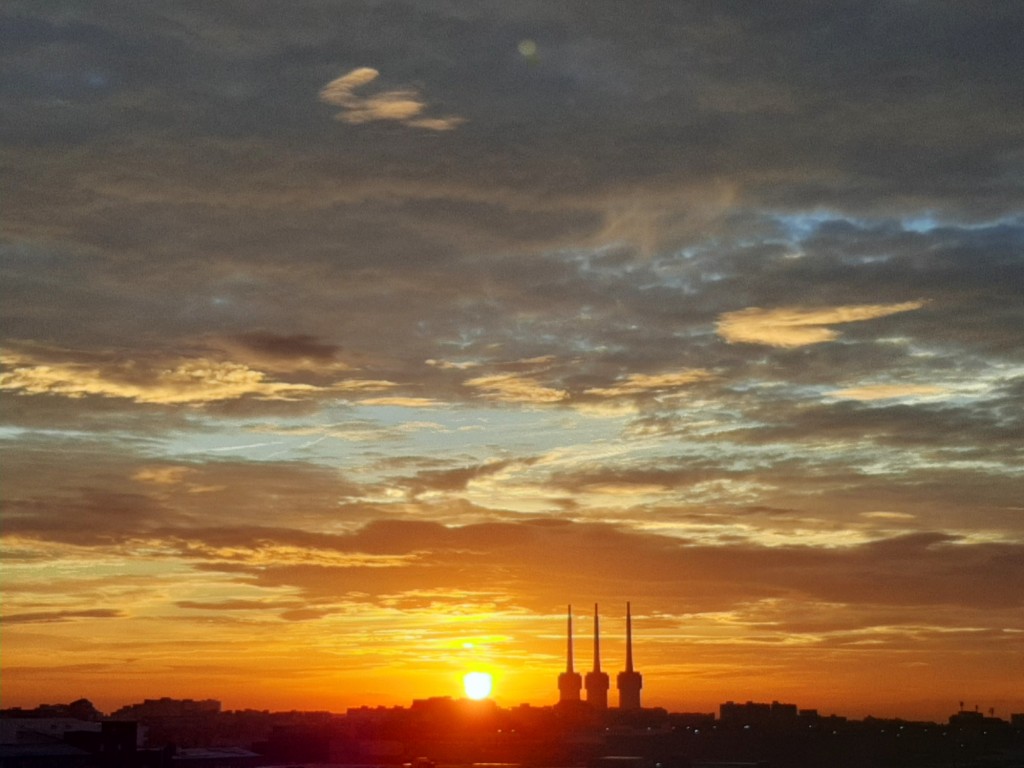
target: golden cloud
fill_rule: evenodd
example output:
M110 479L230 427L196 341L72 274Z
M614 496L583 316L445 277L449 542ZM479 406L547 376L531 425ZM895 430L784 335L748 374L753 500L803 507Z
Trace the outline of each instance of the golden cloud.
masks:
M128 399L140 403L188 405L216 402L249 396L264 400L293 400L323 390L313 385L269 381L263 373L241 364L200 359L183 362L173 368L142 374L130 363L105 368L98 366L72 362L39 363L31 358L9 354L0 357L0 362L14 368L0 376L0 388L28 395L51 394L75 399L90 396Z
M367 392L378 392L388 390L398 385L394 382L383 380L357 379L346 379L335 384L333 388L339 390L356 392L360 391Z
M518 376L514 374L496 374L478 377L466 381L465 385L482 391L491 399L507 402L530 403L549 403L561 401L567 398L568 394L565 390L550 388L530 377Z
M388 397L381 397L365 398L360 401L361 404L366 405L386 406L415 408L436 408L441 407L445 404L432 398L406 396L390 396Z
M194 468L182 466L147 466L141 468L132 475L132 479L138 482L159 485L176 485L182 483L187 476L195 472Z
M453 116L434 118L421 116L427 105L421 98L418 92L412 89L389 90L365 97L357 95L354 91L369 84L379 76L379 71L369 67L360 67L334 80L321 89L319 97L322 102L341 107L342 111L335 118L351 124L388 120L400 122L405 125L437 131L451 130L463 122L464 118Z
M631 374L612 387L587 389L584 393L606 397L615 397L673 390L685 385L709 379L712 375L709 371L702 369L690 369L681 371L659 374Z
M848 388L831 392L828 396L832 398L867 401L913 397L926 397L946 394L947 390L941 387L926 385L889 385L879 384Z
M860 516L868 519L891 520L912 520L916 518L916 515L907 513L888 511L870 511L860 513Z
M753 307L720 315L717 324L718 334L730 343L742 343L763 344L777 347L792 348L829 341L838 337L839 333L826 326L868 320L921 308L926 303L922 300L892 304L856 305L817 308L785 307L770 309Z

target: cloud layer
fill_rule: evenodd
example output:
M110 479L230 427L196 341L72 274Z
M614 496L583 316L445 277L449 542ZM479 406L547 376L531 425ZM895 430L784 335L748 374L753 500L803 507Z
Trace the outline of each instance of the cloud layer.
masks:
M1019 71L1020 4L842 3L771 6L588 3L352 4L343 11L317 0L243 10L227 6L50 9L19 0L0 11L5 195L1 253L5 702L31 704L87 694L108 709L151 694L223 698L228 706L333 708L450 693L468 664L491 667L501 703L550 702L562 660L561 613L567 601L607 605L612 646L621 602L634 601L646 703L707 712L724 699L784 699L841 712L944 718L957 696L1020 712L1021 602L1024 267L1024 98ZM917 693L878 691L879 676Z

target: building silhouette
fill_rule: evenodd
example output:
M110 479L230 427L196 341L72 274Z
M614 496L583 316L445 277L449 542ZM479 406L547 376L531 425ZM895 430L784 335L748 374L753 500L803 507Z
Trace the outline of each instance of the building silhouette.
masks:
M573 666L573 652L572 619L571 605L569 605L567 615L567 652L566 671L560 674L558 679L559 697L559 702L579 702L582 685L582 679L580 674L575 672Z
M606 710L608 706L609 675L601 671L600 664L600 648L598 606L595 602L594 608L593 627L593 669L585 675L586 702L592 707L601 710Z
M619 691L619 708L623 710L637 710L641 709L640 695L642 684L642 675L634 670L632 650L631 616L630 603L627 601L627 630L626 669L617 675L617 687Z

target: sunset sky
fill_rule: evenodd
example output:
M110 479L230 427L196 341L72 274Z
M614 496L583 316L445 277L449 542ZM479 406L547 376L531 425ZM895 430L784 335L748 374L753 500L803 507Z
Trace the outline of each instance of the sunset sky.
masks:
M577 611L576 671L589 669L592 603L601 603L604 671L624 668L625 601L633 601L634 651L645 705L708 713L724 700L783 700L837 714L946 718L961 700L1004 717L1024 709L1024 2L884 2L463 2L459 0L134 3L8 0L0 13L0 256L3 603L2 706L89 699L106 711L149 697L220 698L226 708L333 709L459 694L466 671L491 671L498 704L553 704L564 663L566 604Z

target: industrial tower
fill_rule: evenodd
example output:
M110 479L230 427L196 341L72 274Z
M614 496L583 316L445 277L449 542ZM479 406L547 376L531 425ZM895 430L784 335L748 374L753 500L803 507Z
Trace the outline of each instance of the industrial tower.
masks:
M627 631L626 670L617 674L617 687L619 691L619 708L623 710L633 710L641 708L640 693L642 686L642 675L634 670L633 665L632 648L630 603L627 601Z
M560 674L558 679L559 695L559 702L579 702L582 685L581 675L573 670L573 650L571 605L569 604L567 618L567 656L566 671Z
M593 629L593 669L585 675L586 700L588 704L595 709L605 710L608 706L609 675L601 671L600 666L599 624L598 615L598 606L595 602L594 608Z

